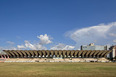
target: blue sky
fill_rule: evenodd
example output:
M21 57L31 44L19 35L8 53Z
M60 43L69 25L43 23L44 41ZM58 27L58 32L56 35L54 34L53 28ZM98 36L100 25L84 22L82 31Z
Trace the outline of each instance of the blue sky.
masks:
M46 48L48 49L58 47L68 47L73 46L77 49L78 49L80 45L89 43L94 42L97 44L101 45L110 44L115 44L116 40L115 33L116 35L116 23L115 25L116 19L116 0L0 0L0 47L4 49L13 47L17 48L17 45L25 46L21 48L26 48L31 49L30 44L32 47L38 45L42 42L43 42L42 39L38 38L37 39L37 35L39 38L42 34L44 39L45 38L47 37L47 42L50 41L52 42L42 44L43 49ZM98 29L101 29L101 26L102 26L105 33L101 35L102 30L99 33ZM93 31L92 33L88 33L92 35L91 37L90 35L86 37L85 38L86 33L90 31L92 31ZM100 26L100 27L96 29L96 28L97 27L93 28L95 26ZM86 32L81 29L87 29L87 32ZM106 28L108 28L107 31L106 30L105 32ZM103 35L105 37L100 37ZM100 38L105 38L101 40ZM94 32L94 29L97 30ZM92 28L91 30L90 30L91 26ZM80 31L82 30L82 32L78 32ZM95 38L92 37L94 35ZM40 48L41 50L41 46L40 44ZM109 25L114 24L111 26ZM103 24L101 25L100 25L98 24ZM110 26L110 28L107 27ZM46 39L43 40L46 41Z

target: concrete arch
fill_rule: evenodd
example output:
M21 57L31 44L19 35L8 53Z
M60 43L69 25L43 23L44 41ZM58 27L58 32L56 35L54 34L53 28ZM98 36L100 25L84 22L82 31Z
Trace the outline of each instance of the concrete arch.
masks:
M12 54L13 58L16 58L16 55L11 51L13 50L9 50L10 53Z
M55 51L57 52L57 57L59 57L59 50Z
M61 54L63 57L63 50L61 50Z
M21 56L17 51L20 51L18 50L14 51L19 55L19 59Z
M95 50L92 50L89 56L90 57L94 57L92 56L95 52Z
M17 55L14 51L15 50L11 50L11 51L15 56L16 59Z
M79 56L83 57L81 55L83 52L83 50L79 51L79 52L77 56L77 57L81 57Z
M43 54L44 56L43 50L40 50L43 57Z
M57 50L57 54L59 57L59 55L61 51L62 50Z
M50 56L50 51L48 50L46 50L46 53L49 58Z
M93 57L97 57L96 56L100 51L99 50L95 50L95 54L94 52Z
M70 55L70 50L67 50L67 57L71 56Z
M99 56L105 51L101 51L100 49L100 51L97 55L97 57L101 57Z
M26 56L28 58L29 57L33 57L31 56L36 57L54 57L55 54L55 57L63 57L63 58L67 57L71 58L76 57L80 57L80 56L84 58L87 57L94 57L92 58L100 57L104 57L109 53L112 51L98 50L4 50L5 53L11 57L9 58L18 58L16 57L21 58L22 58Z
M28 50L23 51L29 56L27 57L31 57L31 55Z
M53 57L54 53L54 51L52 49L50 52L52 57Z
M35 57L34 56L33 50L29 50L29 53L31 53L31 57Z
M51 51L49 49L48 53L49 57L51 55Z
M2 54L0 54L0 58L3 58Z
M84 52L82 50L78 52L77 57L80 57L82 55L80 54Z
M23 50L23 51L27 56L25 57L28 57L29 56L27 52L25 51L27 50Z
M7 55L4 55L5 58L7 58Z
M107 55L108 54L112 52L112 50L108 51L106 51L108 52L103 55L105 58Z
M44 50L42 50L44 57L46 57L46 51Z
M62 51L60 51L62 50L58 51L59 55L62 55Z
M101 53L100 57L105 57L103 56L106 52L107 53L106 49L103 53Z
M74 57L75 51L76 50L72 50L71 53L71 57Z
M77 56L80 51L78 50L73 50L75 51L74 56L77 57Z
M14 52L17 58L18 57L19 59L19 54L14 50L12 50L13 54Z
M87 51L88 50L84 50L82 54L83 59L85 56L86 58L85 54Z
M13 57L11 53L10 54L9 50L2 50L9 55L9 57L13 58L11 57Z
M63 53L63 57L66 57L67 52L65 51L67 50L62 50Z
M20 51L23 55L23 57L27 57L29 55L25 55L27 54L23 51L25 50L21 51Z
M1 58L4 58L2 54L0 54Z
M88 55L92 52L89 50L87 50L87 52L85 56L88 57L90 56Z
M23 56L24 54L20 51L22 50L18 50L15 52L19 53L22 58L25 56Z
M39 56L37 52L37 50L36 50L32 53L34 53L37 58Z
M59 53L59 57L62 57L63 55L63 54L62 50L59 50L58 53Z
M54 52L56 57L58 55L58 51L56 50Z
M43 55L41 51L41 50L36 51L38 52L40 57L44 56Z
M40 50L37 50L37 54L39 58L41 54L40 53L39 54Z

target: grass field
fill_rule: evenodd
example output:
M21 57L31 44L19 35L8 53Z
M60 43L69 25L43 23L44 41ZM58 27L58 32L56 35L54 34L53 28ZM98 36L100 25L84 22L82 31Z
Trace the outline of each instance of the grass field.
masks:
M0 63L0 77L116 77L116 63Z

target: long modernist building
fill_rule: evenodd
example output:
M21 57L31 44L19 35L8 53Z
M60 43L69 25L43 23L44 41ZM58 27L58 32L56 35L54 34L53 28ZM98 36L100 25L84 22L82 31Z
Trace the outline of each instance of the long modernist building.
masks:
M108 53L109 55L109 53L113 51L111 50L2 50L7 54L0 54L0 59L1 57L10 58L99 58L106 57Z

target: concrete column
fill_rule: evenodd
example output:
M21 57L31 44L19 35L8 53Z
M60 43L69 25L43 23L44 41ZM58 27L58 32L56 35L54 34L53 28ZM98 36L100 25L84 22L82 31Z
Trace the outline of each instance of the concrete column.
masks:
M8 58L9 58L8 54L7 57Z
M113 48L112 53L112 57L113 59L116 55L115 54L115 48Z
M6 60L6 56L4 54L4 56Z
M3 55L0 56L3 58Z

